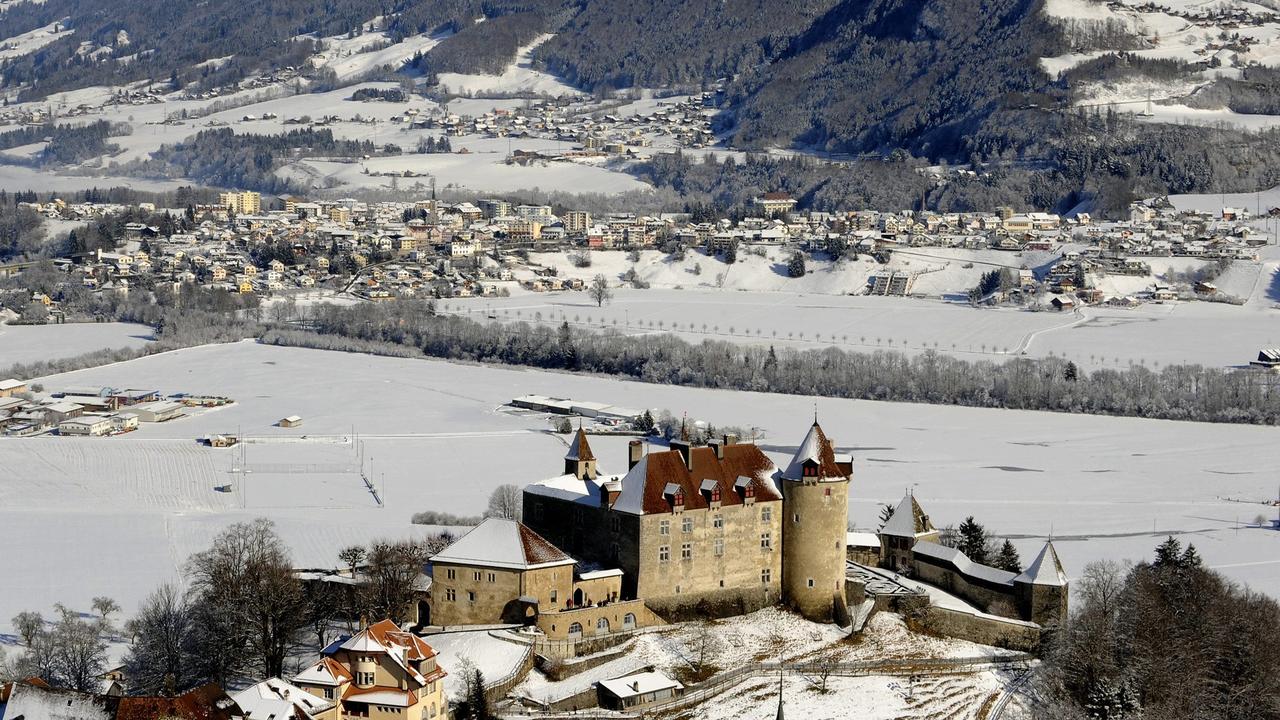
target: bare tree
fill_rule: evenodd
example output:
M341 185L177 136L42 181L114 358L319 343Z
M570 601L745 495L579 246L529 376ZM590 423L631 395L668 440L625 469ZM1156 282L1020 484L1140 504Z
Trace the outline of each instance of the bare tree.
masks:
M425 565L430 555L424 544L414 541L389 542L385 541L373 544L369 553L367 577L362 589L363 607L372 617L391 619L398 624L407 618L424 572Z
M490 517L514 520L520 520L522 509L522 492L515 484L504 484L497 487L490 496L484 517Z
M208 609L235 620L224 641L236 642L254 658L254 668L264 676L280 676L283 672L285 659L291 649L297 645L300 632L306 625L305 601L300 582L293 574L289 553L269 520L259 519L252 522L234 524L215 539L211 548L195 555L187 563L193 589ZM214 678L224 683L227 678Z
M104 622L108 620L110 615L117 612L121 609L118 603L113 598L102 596L92 598L92 607L99 615Z
M602 274L597 274L593 278L588 290L589 297L596 302L598 307L612 300L613 294L608 284L606 277Z
M351 571L353 578L357 568L362 562L366 556L366 550L363 546L354 545L342 549L338 554L338 558L348 566Z
M173 696L203 679L198 676L194 655L198 652L191 608L177 588L169 584L161 586L146 599L133 620L137 637L124 660L131 693Z
M25 611L17 614L11 621L14 628L25 645L31 645L44 626L44 620L40 613L31 611Z

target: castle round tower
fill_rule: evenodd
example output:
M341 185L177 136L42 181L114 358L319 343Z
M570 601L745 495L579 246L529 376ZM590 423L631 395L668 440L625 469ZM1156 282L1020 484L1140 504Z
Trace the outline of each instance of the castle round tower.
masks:
M829 440L815 420L788 467L778 473L778 483L783 496L782 549L782 589L784 602L808 619L819 622L829 622L846 616L847 608L845 589L848 497L851 474L851 460L838 461Z

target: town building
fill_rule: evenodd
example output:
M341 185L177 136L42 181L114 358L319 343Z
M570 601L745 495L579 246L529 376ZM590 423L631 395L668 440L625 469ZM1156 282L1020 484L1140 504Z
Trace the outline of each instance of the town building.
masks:
M360 718L370 720L427 720L448 714L442 679L448 674L437 664L435 651L421 638L400 630L391 620L383 620L363 629L353 636L340 638L324 650L321 658L293 678L292 683L303 690L337 705L340 718Z
M261 193L250 191L234 192L219 193L219 204L229 212L238 215L258 215L261 211Z

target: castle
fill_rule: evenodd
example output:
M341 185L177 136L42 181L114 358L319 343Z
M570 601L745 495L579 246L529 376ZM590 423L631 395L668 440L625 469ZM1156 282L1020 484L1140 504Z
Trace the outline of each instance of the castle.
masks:
M625 474L601 474L585 433L579 430L564 458L564 474L527 486L524 492L523 524L586 564L622 570L621 597L642 599L649 608L666 618L747 613L781 601L809 619L825 622L844 617L846 534L851 458L835 456L831 442L815 420L789 464L780 470L757 446L728 435L695 448L686 440L672 440L666 450L645 453L641 441L630 442Z
M524 488L522 522L491 517L431 559L431 587L417 614L420 625L535 624L548 640L570 643L670 621L744 614L779 603L816 622L850 623L850 597L858 607L875 595L856 575L856 561L896 583L904 575L964 599L986 620L996 615L1015 621L1014 631L1033 639L1016 641L1033 647L1040 627L1056 624L1067 616L1067 580L1052 544L1048 542L1025 572L1012 573L973 562L961 552L939 543L939 533L913 496L907 494L877 535L847 533L852 458L835 454L833 443L815 419L790 461L780 468L756 445L727 434L698 448L683 438L651 452L640 439L628 443L626 472L604 474L585 433L579 428L563 459L563 473Z

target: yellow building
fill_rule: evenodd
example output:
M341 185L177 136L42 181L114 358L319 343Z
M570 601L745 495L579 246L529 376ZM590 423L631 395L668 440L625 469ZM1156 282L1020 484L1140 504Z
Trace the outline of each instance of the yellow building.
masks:
M443 679L447 673L437 665L435 651L424 641L413 634L401 631L391 620L383 620L362 630L352 637L336 642L324 651L324 656L293 678L292 683L307 692L335 703L339 707L340 717L367 720L427 720L448 715Z
M219 204L224 207L231 213L238 215L254 215L261 212L261 199L259 192L246 191L244 192L228 192L219 194Z

